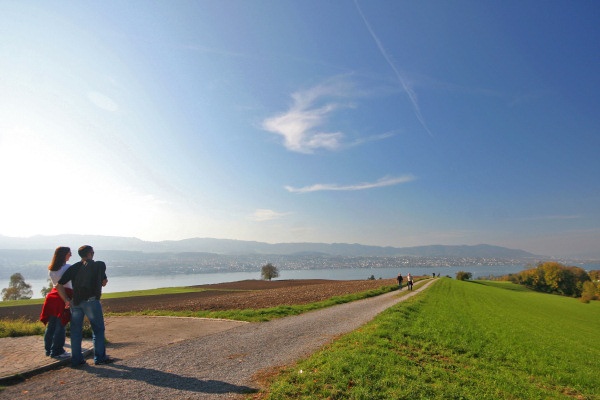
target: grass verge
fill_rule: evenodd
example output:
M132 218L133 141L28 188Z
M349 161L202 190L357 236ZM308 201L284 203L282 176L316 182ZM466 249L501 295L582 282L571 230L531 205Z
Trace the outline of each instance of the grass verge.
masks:
M448 279L441 279L425 292L387 310L363 327L341 338L323 350L287 369L273 379L268 390L260 395L262 399L552 399L600 399L600 382L597 377L600 366L600 347L597 340L600 329L600 301L584 305L575 299L532 292L513 284L483 281L465 282Z
M33 322L23 319L17 320L0 320L0 338L13 337L43 335L45 332L46 327L42 322L38 321ZM92 330L89 321L85 318L83 328L83 338L92 338ZM70 336L70 325L66 325L66 332L67 336Z
M40 321L32 322L28 321L24 319L17 320L0 320L0 338L11 337L41 335L45 332L45 327Z

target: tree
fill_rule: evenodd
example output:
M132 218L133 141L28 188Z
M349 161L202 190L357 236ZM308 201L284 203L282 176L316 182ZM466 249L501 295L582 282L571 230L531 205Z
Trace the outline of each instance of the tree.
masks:
M471 272L459 271L456 274L456 279L462 281L469 280L472 278L472 274Z
M588 303L592 300L600 299L600 287L595 282L591 281L586 281L583 285L582 295L580 301L585 302L583 303Z
M279 272L278 268L274 266L270 263L264 265L261 270L261 275L264 280L269 280L269 282L272 278L276 278L279 276Z
M591 281L590 277L586 271L579 267L567 266L557 262L540 262L537 267L528 269L517 274L514 278L513 282L524 285L534 290L549 293L553 293L575 297L580 297L584 289L584 283ZM590 290L588 284L588 295Z
M26 283L23 276L19 273L14 273L10 278L9 288L2 289L2 297L3 301L12 300L31 299L33 292L30 285Z
M47 286L41 289L40 294L41 292L42 297L46 297L47 294L53 289L53 285L51 280L49 279L47 279Z

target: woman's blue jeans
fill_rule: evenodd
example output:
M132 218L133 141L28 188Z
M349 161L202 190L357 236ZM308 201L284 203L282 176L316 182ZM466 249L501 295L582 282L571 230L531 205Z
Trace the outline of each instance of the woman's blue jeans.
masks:
M65 341L65 326L62 326L61 319L55 316L50 316L46 326L46 329L44 335L44 341L45 345L46 355L54 357L63 354L65 351L64 347Z
M86 316L90 322L93 334L94 358L95 363L106 360L105 339L105 327L102 308L99 300L94 298L80 302L77 306L71 305L71 336L72 366L79 366L83 361L83 357L81 349L84 316Z

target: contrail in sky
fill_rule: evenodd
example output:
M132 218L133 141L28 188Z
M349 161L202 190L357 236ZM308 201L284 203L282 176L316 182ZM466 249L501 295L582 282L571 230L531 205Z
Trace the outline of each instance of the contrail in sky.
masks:
M315 185L300 188L296 188L289 186L285 186L285 188L288 192L295 193L307 193L321 191L354 191L385 187L411 182L416 179L413 175L403 175L405 176L393 177L385 177L375 182L368 182L344 186L342 186L335 184L313 184Z
M428 133L432 137L434 136L427 126L420 110L417 100L416 95L412 89L408 84L393 62L377 36L371 27L360 7L357 0L353 0L358 11L370 34L374 40L380 52L395 73L403 88L407 94L413 106L417 118L423 127Z

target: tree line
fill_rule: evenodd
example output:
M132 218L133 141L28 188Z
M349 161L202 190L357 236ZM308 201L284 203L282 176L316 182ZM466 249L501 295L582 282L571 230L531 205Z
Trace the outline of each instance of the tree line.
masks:
M583 268L572 266L566 266L558 262L543 262L534 267L530 268L515 274L510 274L505 278L514 283L523 285L536 291L580 298L584 302L588 302L595 299L600 299L600 270L594 270L587 272Z

